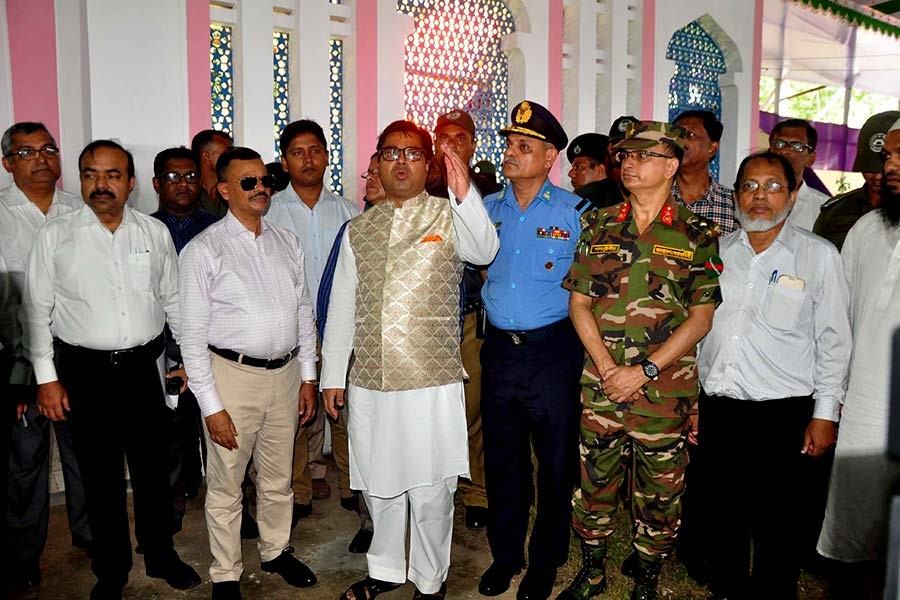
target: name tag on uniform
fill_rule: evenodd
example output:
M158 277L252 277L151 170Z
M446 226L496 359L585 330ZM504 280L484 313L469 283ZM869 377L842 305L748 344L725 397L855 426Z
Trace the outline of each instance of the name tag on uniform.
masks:
M805 287L805 281L800 278L787 275L779 275L776 282L780 286L793 290L802 291Z
M620 248L620 244L595 244L590 246L589 251L589 255L595 255L607 253L615 253L619 252Z
M653 245L652 254L657 255L685 260L692 260L694 255L693 251L689 250L658 245Z

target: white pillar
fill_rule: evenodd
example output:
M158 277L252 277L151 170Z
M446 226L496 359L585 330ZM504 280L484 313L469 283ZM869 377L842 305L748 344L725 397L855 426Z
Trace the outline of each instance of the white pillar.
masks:
M83 3L67 0L55 0L55 17L57 40L57 66L60 130L60 143L62 162L62 188L70 192L79 193L80 183L77 165L77 157L84 146L90 141L92 128L90 86L90 71L88 67L88 45L86 16Z
M235 48L234 57L235 97L236 111L234 129L234 143L256 150L267 160L271 157L274 145L274 119L272 90L273 80L273 45L274 15L271 2L256 0L240 0L236 7L238 19L234 32Z
M377 30L378 34L378 95L377 99L378 113L378 128L382 129L394 120L404 119L405 95L405 63L404 46L406 37L414 31L414 21L412 17L398 12L394 1L380 0L378 4Z

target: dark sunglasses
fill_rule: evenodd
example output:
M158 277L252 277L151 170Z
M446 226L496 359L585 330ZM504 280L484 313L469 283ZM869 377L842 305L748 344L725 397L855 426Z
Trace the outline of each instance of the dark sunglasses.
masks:
M251 176L246 176L241 178L238 183L240 184L241 189L248 192L254 190L260 182L263 187L270 189L274 187L276 181L274 176L268 174L261 177Z

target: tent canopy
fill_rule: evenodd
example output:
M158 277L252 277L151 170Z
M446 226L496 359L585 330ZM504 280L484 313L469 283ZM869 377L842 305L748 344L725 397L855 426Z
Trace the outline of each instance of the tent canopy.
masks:
M900 19L845 0L765 0L761 75L782 79L789 79L839 87L851 87L890 96L900 97Z

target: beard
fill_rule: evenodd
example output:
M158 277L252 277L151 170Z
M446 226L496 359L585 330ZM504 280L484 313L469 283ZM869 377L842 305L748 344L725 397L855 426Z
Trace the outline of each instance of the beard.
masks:
M792 205L788 204L783 210L778 213L771 219L755 219L741 210L739 206L735 202L735 217L745 232L763 232L768 231L776 227L786 220L792 209Z
M895 191L888 187L883 180L881 187L881 203L878 209L883 220L889 227L897 227L900 223L900 190Z

